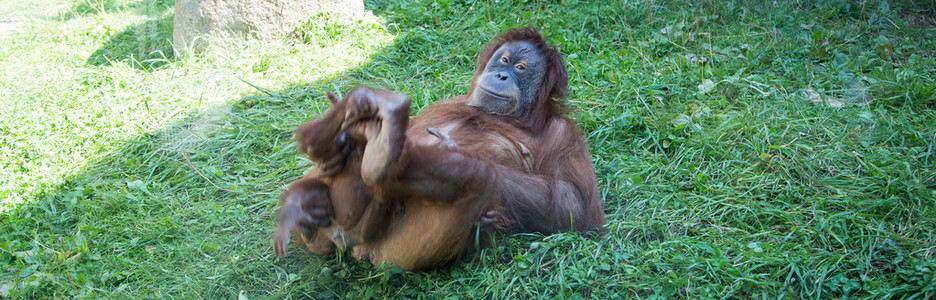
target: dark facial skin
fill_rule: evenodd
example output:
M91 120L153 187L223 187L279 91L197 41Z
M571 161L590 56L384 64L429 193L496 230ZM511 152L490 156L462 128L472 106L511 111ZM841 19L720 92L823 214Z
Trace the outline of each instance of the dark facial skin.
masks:
M539 54L531 44L525 41L504 43L492 56L483 72L478 78L474 89L471 93L470 104L488 112L501 115L509 115L520 117L528 113L533 107L538 86L542 80L545 72L545 63Z

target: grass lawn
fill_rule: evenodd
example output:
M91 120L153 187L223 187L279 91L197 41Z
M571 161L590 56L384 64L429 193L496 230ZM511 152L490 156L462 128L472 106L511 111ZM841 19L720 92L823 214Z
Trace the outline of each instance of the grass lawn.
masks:
M171 52L172 0L1 1L0 6L0 298L369 298L723 298L936 298L936 5L932 0L714 1L665 0L625 1L365 1L371 15L356 23L318 15L292 37L234 47L215 46L198 55L176 58ZM570 105L589 142L608 221L606 235L517 235L451 268L419 274L353 260L348 254L315 258L294 247L287 258L274 257L271 246L279 193L312 165L292 148L292 129L328 109L324 91L344 93L359 84L390 89L411 96L416 113L435 101L467 92L477 53L488 40L508 27L535 26L564 53L570 76Z

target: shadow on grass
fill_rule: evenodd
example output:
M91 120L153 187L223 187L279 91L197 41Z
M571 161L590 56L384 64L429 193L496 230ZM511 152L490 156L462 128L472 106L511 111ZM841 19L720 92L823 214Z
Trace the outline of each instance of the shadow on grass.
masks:
M110 38L103 46L93 52L87 60L87 64L96 66L109 65L113 62L121 62L130 65L134 68L146 71L150 71L167 64L173 59L172 39L173 21L173 15L170 14L159 19L151 20L131 26Z
M77 18L82 16L121 11L130 12L139 15L144 15L154 17L161 15L174 7L174 0L141 0L130 3L125 3L125 1L109 0L85 0L74 4L68 9L62 17L66 21Z
M168 13L174 6L174 2L170 0L142 0L127 4L112 0L90 0L77 3L63 16L63 20L68 20L78 17L91 14L98 14L121 11L148 17L147 21L130 26L109 38L107 42L91 54L86 61L87 65L102 66L109 65L114 62L126 63L134 68L146 71L150 71L167 64L174 58L172 46L173 14Z

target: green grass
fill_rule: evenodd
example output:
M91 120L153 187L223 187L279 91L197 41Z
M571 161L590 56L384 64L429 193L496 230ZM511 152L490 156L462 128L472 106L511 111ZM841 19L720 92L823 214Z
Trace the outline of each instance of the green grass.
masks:
M0 298L307 298L617 298L936 298L936 21L933 1L738 1L625 1L605 4L574 1L367 1L373 15L357 23L321 16L313 18L294 37L237 48L213 47L195 56L176 58L171 54L171 1L79 1L0 2L0 19L16 20L17 29L0 38ZM452 268L419 274L357 261L346 255L313 257L296 248L284 259L274 257L270 245L280 191L312 165L293 150L292 129L327 109L324 91L346 92L360 83L410 95L417 112L435 101L466 92L476 56L485 42L508 27L536 25L564 53L570 76L570 104L589 141L608 220L607 235L558 234L549 236L516 235ZM840 109L822 103L842 102Z

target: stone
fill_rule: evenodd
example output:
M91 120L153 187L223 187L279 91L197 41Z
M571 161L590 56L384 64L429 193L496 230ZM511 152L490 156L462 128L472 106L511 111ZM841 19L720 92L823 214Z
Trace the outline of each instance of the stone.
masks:
M173 46L177 56L201 50L211 41L228 44L246 41L249 37L267 41L291 33L304 21L318 13L323 12L351 19L360 19L365 15L363 0L176 0L173 33Z

